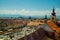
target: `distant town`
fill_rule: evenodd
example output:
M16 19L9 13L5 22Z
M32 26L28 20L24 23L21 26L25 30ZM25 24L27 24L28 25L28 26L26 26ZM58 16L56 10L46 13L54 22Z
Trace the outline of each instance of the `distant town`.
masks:
M49 15L46 14L44 18L34 18L30 17L26 18L21 17L17 18L9 18L11 19L7 18L0 18L0 39L9 40L60 40L60 19L57 19L56 16L55 9L53 7L52 12L49 19L47 16Z

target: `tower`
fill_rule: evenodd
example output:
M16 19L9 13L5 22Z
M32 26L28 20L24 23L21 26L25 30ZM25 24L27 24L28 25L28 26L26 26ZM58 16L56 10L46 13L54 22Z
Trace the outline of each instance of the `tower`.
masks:
M45 15L45 23L47 20L47 15Z
M45 15L45 19L47 19L47 15Z
M53 9L51 15L51 20L54 22L56 22L56 16L55 9Z

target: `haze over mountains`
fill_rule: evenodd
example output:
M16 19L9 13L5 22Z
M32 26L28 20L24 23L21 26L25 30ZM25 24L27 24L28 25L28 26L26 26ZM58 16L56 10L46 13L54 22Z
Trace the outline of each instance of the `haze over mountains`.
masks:
M0 17L2 18L6 17L4 18L9 17L17 18L20 17L24 17L28 18L30 16L34 18L44 18L46 14L49 19L52 12L50 11L53 9L49 10L41 10L43 11L39 10L41 11L37 10L38 11L34 10L36 11L32 10L33 11L26 10L22 9L24 10L0 10ZM60 8L56 8L55 10L57 18L59 18L60 16Z

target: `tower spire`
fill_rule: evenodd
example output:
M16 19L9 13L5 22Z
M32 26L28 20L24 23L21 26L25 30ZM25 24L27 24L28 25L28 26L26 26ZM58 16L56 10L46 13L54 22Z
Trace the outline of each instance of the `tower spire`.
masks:
M53 7L53 12L55 12L55 9Z
M55 9L53 8L52 12L52 16L55 16L56 12L55 14Z

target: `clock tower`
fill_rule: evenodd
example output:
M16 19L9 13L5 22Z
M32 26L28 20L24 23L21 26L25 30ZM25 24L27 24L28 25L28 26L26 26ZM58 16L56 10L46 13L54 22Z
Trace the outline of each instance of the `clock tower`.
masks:
M55 9L53 9L51 15L51 20L54 22L56 22L56 16Z

